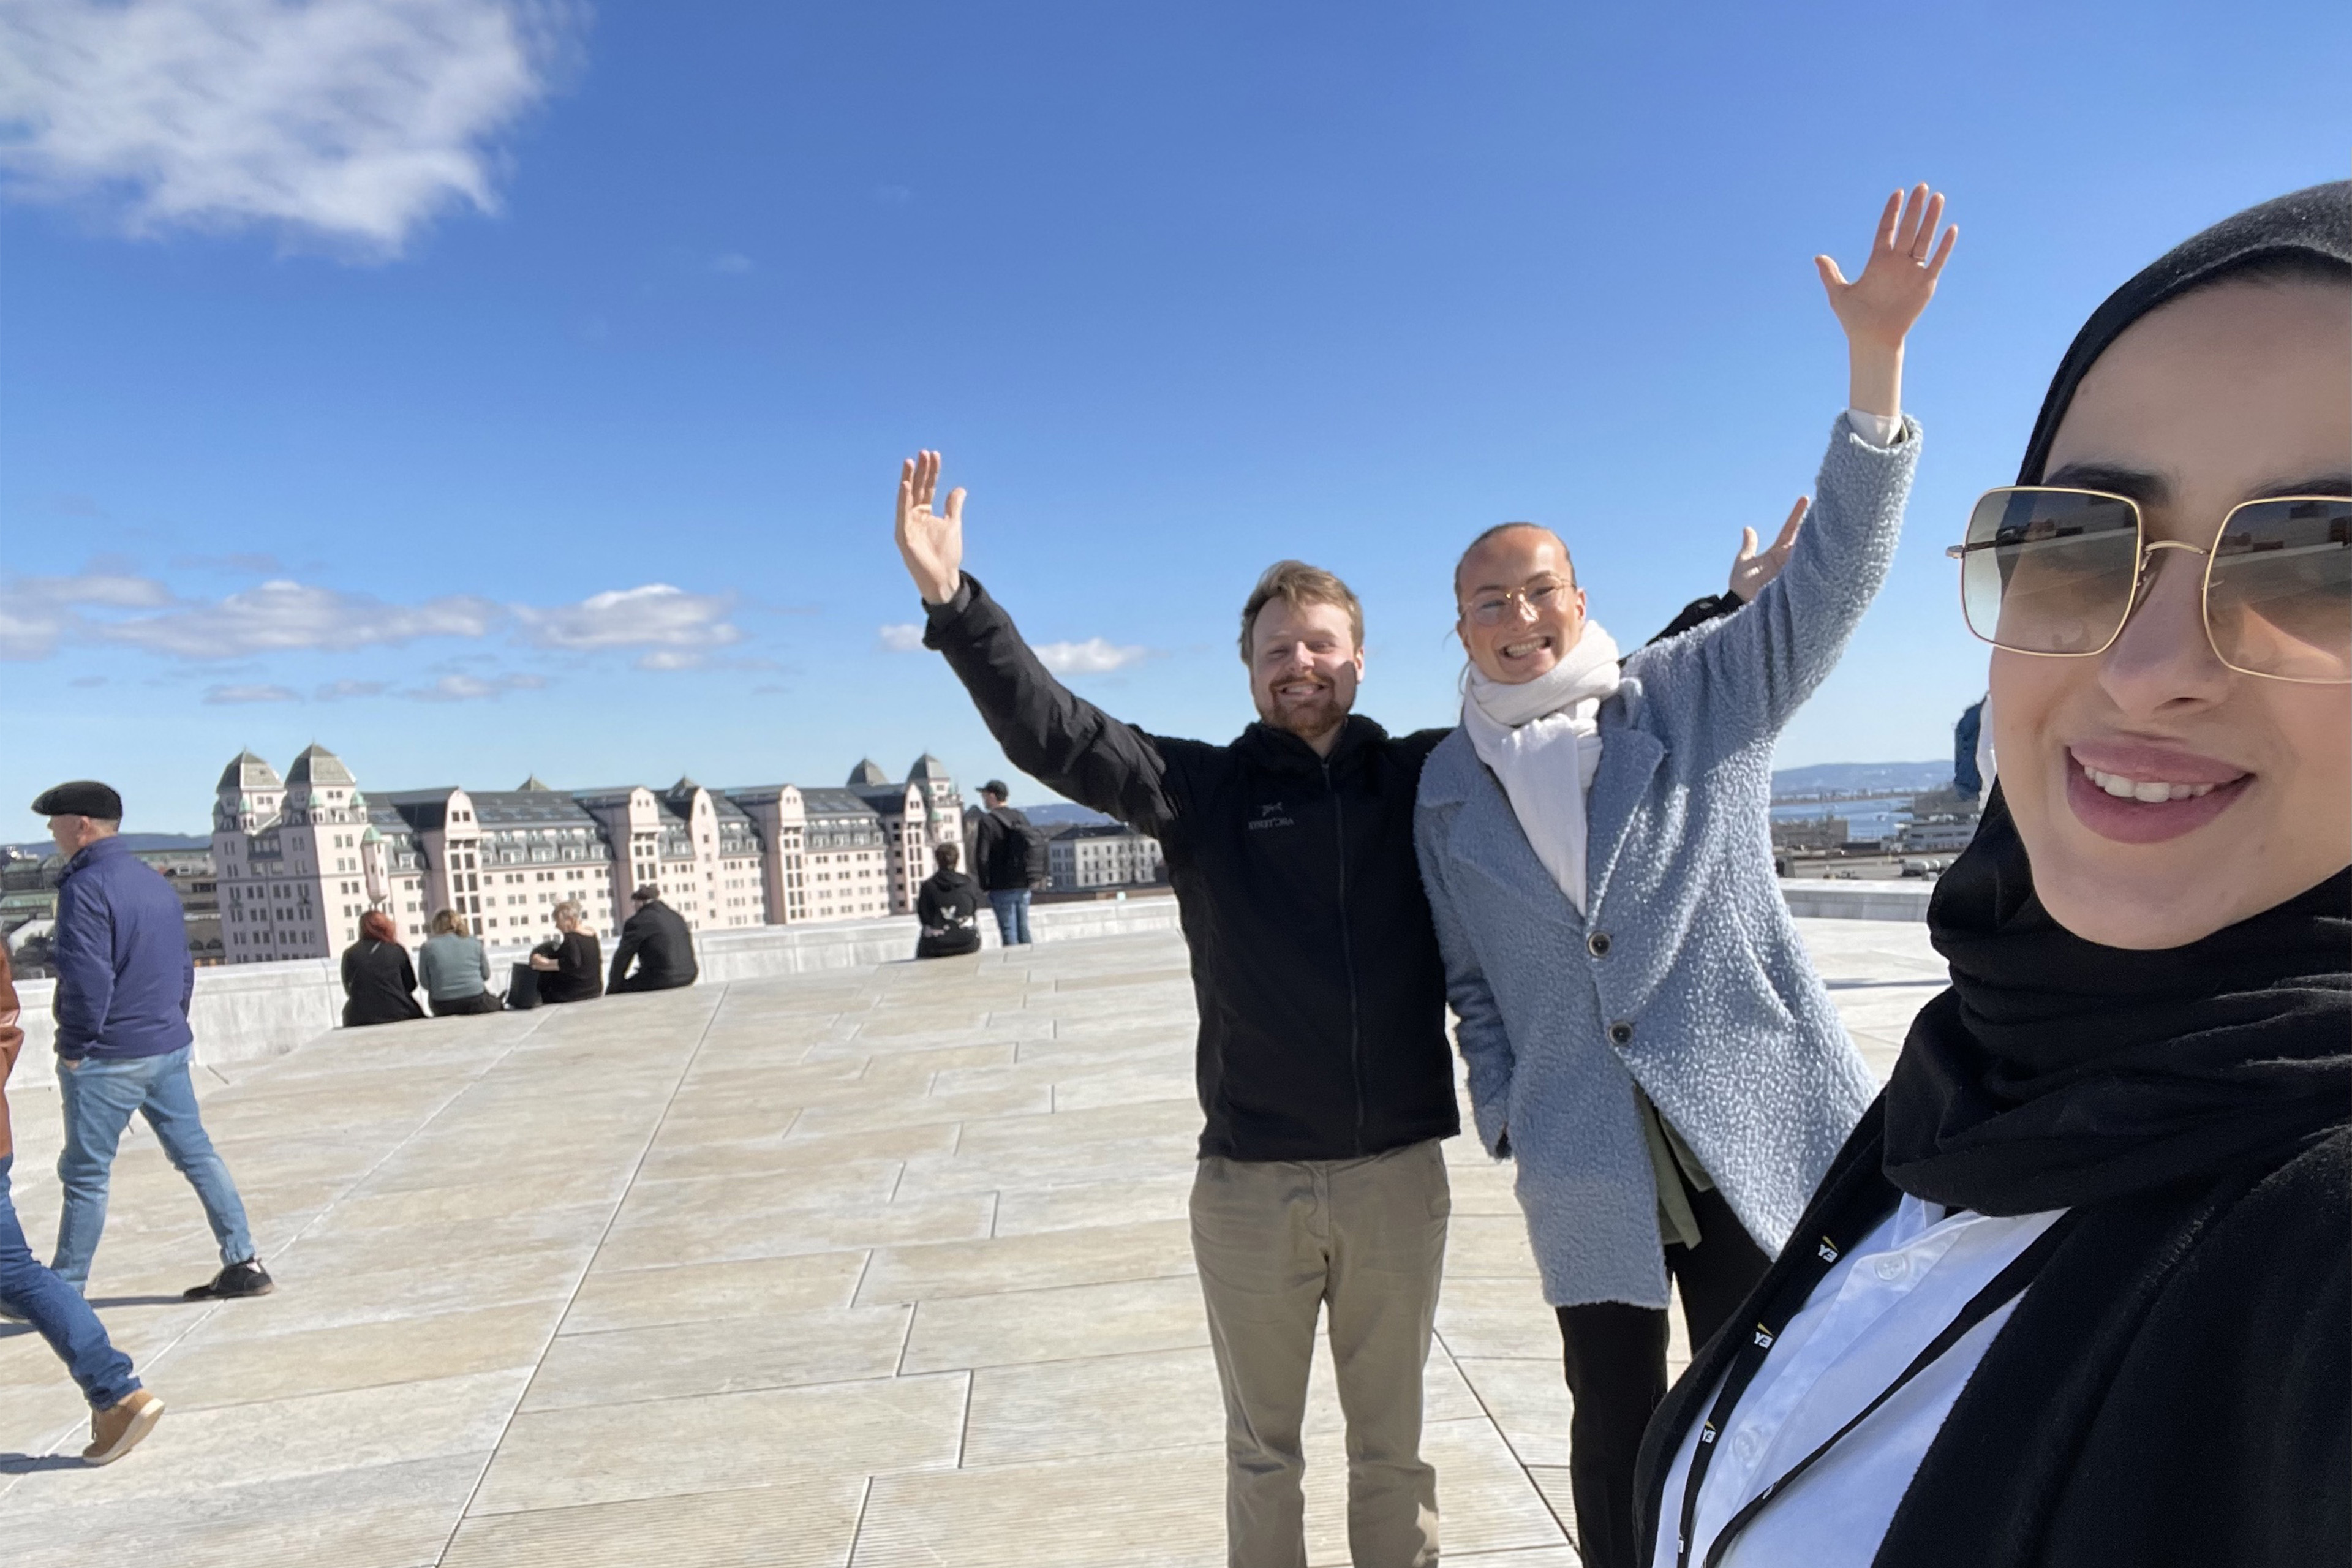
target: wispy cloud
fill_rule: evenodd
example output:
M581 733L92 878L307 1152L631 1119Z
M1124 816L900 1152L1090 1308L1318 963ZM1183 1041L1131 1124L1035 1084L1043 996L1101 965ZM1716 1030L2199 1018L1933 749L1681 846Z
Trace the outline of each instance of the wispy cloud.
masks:
M710 269L718 274L739 275L748 274L755 270L755 265L751 258L742 253L730 251L719 255L710 262Z
M404 691L402 695L415 700L443 703L496 699L512 690L541 689L548 683L542 676L514 673L487 679L465 674L446 675L429 686Z
M313 694L320 701L332 701L375 697L388 689L387 682L345 679L320 685Z
M205 692L204 700L206 704L226 705L299 701L299 694L286 687L271 684L225 684L212 686Z
M110 206L129 233L260 224L328 237L377 255L396 254L417 226L453 205L494 211L495 136L546 93L551 59L576 34L585 8L561 0L0 0L0 118L12 127L0 158L15 195L39 199L89 199Z
M174 569L226 572L241 574L274 577L285 575L288 569L276 555L265 552L232 552L219 555L184 555L173 558L171 564Z
M913 623L884 625L878 628L877 640L881 649L895 652L911 652L921 650L924 628L921 625Z
M153 580L121 573L93 570L74 576L15 578L0 581L0 661L33 661L53 655L59 642L81 624L81 607L142 608L173 603L171 591Z
M547 608L514 606L530 644L543 648L576 651L634 647L681 649L719 647L740 640L741 632L725 618L732 604L728 596L692 594L668 584L656 584L595 595L576 605Z
M391 605L370 596L278 579L222 598L154 615L97 624L93 632L101 638L185 658L214 659L294 650L346 650L373 646L396 646L428 637L478 637L486 635L501 616L499 607L484 599L463 595L445 596L412 605Z
M1112 644L1099 636L1082 642L1064 641L1033 646L1033 650L1048 670L1062 676L1105 674L1129 667L1152 657L1152 649L1139 646Z

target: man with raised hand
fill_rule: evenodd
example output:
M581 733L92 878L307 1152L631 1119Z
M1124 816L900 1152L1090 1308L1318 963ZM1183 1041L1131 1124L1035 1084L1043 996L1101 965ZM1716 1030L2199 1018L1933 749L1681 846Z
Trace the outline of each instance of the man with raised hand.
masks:
M1438 1560L1436 1478L1420 1455L1423 1389L1451 1205L1440 1141L1458 1131L1443 967L1415 861L1412 826L1420 767L1444 731L1394 737L1351 710L1365 668L1360 604L1339 577L1295 560L1268 567L1242 608L1239 645L1258 720L1227 745L1146 734L1076 697L1048 674L1002 608L962 567L962 490L935 508L940 458L929 450L904 463L897 502L896 542L927 609L926 646L944 654L1011 761L1066 795L1160 840L1188 942L1200 1016L1195 1078L1205 1121L1191 1208L1193 1247L1228 1417L1228 1561L1237 1568L1292 1568L1304 1560L1301 1429L1318 1310L1328 1309L1331 1352L1348 1424L1349 1545L1358 1568L1401 1568Z

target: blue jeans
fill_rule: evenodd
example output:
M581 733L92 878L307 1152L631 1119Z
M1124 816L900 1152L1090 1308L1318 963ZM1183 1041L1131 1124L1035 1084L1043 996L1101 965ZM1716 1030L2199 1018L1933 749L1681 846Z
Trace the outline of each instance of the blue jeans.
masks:
M1031 942L1028 917L1031 900L1030 889L989 890L988 896L995 915L1003 946Z
M57 1249L50 1267L76 1291L83 1291L106 1219L110 1169L121 1134L134 1113L143 1114L171 1162L194 1185L219 1246L224 1266L247 1261L255 1256L244 1207L229 1174L202 1126L190 1074L191 1047L163 1055L122 1059L58 1059L66 1142L57 1169L64 1194Z
M64 1362L93 1409L108 1409L141 1386L129 1357L112 1346L97 1315L79 1294L35 1259L26 1240L10 1196L11 1155L0 1155L0 1303L27 1320Z

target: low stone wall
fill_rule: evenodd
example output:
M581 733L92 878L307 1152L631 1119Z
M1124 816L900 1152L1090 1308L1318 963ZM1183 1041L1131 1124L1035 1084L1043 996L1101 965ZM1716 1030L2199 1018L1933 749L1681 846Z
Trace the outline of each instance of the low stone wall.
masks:
M338 960L310 959L199 969L190 1014L199 1062L220 1066L285 1053L339 1025L342 1003ZM696 938L702 975L712 982L730 982L910 960L918 927L911 915L864 921L706 933ZM1148 892L1123 899L1033 906L1032 933L1039 943L1179 929L1176 900L1167 892ZM1792 913L1802 918L1923 921L1932 884L1922 881L1836 881L1806 879L1780 883ZM51 980L19 981L28 1051L37 1062L52 1043ZM994 921L984 910L980 920L984 950L999 946ZM494 952L493 971L501 976L518 952Z
M339 960L308 959L198 969L190 1013L197 1062L219 1066L286 1053L339 1025L343 1003ZM910 960L919 931L912 915L817 925L764 927L698 935L697 948L702 976L709 981L728 982ZM1031 933L1040 943L1122 933L1176 930L1178 923L1174 897L1160 891L1122 899L1034 907ZM53 980L18 981L28 1056L39 1062L53 1045ZM520 960L523 950L492 950L493 989L502 989L508 964ZM999 946L994 921L984 909L980 919L984 950Z
M1782 879L1779 885L1792 914L1801 918L1814 918L1923 921L1935 884L1927 879L1883 880L1879 881L1811 879Z

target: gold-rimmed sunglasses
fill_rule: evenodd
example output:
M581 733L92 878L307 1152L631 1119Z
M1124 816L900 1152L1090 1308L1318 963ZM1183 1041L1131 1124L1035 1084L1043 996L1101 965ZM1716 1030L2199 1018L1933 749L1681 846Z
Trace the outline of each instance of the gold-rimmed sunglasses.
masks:
M2218 659L2241 674L2309 684L2352 684L2352 497L2289 496L2245 501L2230 510L2210 549L2174 540L2149 540L2140 505L2123 495L2060 487L2006 487L1989 491L1975 503L1964 543L1947 549L1961 564L1961 595L1966 621L1973 635L2005 650L2046 657L2092 657L2108 650L2147 593L2159 552L2177 550L2204 558L2200 601L2205 632Z

